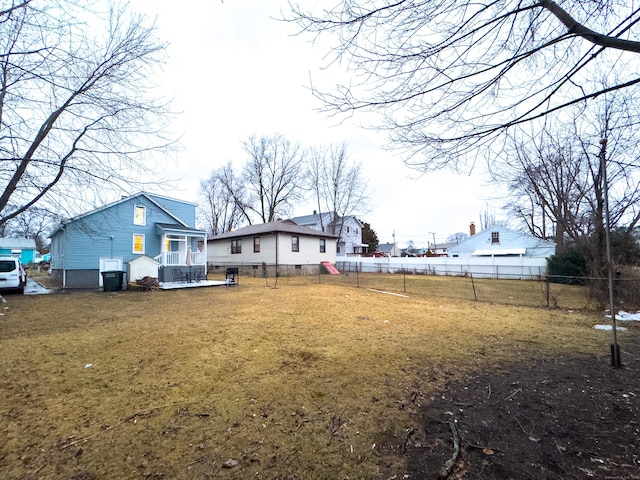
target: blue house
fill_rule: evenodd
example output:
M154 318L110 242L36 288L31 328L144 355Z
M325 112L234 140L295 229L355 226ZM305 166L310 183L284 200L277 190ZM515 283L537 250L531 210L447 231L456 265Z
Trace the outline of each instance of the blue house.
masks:
M145 192L141 192L114 202L61 223L51 234L51 273L66 288L89 288L102 286L103 271L126 271L125 281L131 283L145 276L156 276L160 282L172 282L177 275L182 276L186 273L202 276L206 275L206 232L195 228L196 204Z
M19 258L24 265L28 265L34 261L38 253L36 249L36 244L35 239L17 238L0 238L0 256L14 256Z

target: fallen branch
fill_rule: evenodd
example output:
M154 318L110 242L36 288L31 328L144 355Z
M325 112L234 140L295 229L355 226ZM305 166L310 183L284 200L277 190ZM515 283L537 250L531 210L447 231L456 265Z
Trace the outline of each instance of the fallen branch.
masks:
M342 418L346 409L346 407L345 407L339 416L334 415L331 420L331 423L329 439L326 445L330 445L333 437L338 431L339 429L345 422Z
M453 453L451 457L445 464L443 468L438 475L438 479L443 480L449 477L458 459L459 454L460 450L460 435L457 428L453 422L449 422L450 427L452 432L453 442Z
M122 420L113 425L108 426L101 431L89 436L81 438L75 441L65 445L61 447L63 450L70 447L82 442L83 443L122 424L128 422L138 416L146 414L151 412L157 410L164 408L181 404L189 403L191 402L177 402L158 406L139 411L127 416Z
M401 445L401 454L404 454L406 449L407 444L409 439L413 434L414 433L414 429L415 428L411 427L407 429L406 430L404 436L403 434L403 439Z
M522 392L522 390L523 389L519 388L516 390L510 395L504 399L505 401L509 400L513 397L520 392Z

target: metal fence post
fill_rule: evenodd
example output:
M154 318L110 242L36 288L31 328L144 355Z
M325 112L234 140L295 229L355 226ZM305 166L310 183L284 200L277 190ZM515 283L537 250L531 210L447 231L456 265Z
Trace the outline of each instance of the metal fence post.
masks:
M550 305L550 280L549 276L546 276L546 307L549 307Z
M474 300L477 301L477 297L474 280L473 278L473 274L471 273L470 272L470 277L471 279L474 296Z

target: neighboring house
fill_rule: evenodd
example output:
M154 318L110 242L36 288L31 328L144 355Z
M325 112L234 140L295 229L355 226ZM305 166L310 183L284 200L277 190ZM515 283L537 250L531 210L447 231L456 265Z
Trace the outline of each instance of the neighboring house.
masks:
M33 262L38 255L35 239L15 238L0 238L0 256L14 256L19 258L23 265L27 265Z
M447 252L449 257L541 257L546 258L555 254L556 244L521 232L510 230L500 226L493 226L475 234L472 224L472 235L455 247L450 248Z
M383 244L378 244L378 251L384 254L388 257L401 257L401 249L394 243L387 243Z
M126 282L133 282L153 272L160 282L171 282L176 274L206 272L206 232L195 228L196 204L145 192L141 192L65 221L51 233L51 272L66 287L76 288L85 287L97 287L102 285L102 271L128 271Z
M430 243L428 249L427 255L434 256L447 256L447 252L459 243L455 242L448 242L446 243L437 244Z
M273 222L252 225L219 235L208 240L207 257L208 264L213 268L225 265L243 266L254 270L258 270L263 267L272 266L290 265L300 269L305 273L317 273L320 263L325 262L336 263L336 236L298 225L289 220L279 220Z
M339 237L337 243L336 252L338 256L358 255L366 252L368 245L362 243L362 236L363 224L354 216L337 217L332 213L318 213L315 210L312 215L301 216L290 219L298 225L333 234Z

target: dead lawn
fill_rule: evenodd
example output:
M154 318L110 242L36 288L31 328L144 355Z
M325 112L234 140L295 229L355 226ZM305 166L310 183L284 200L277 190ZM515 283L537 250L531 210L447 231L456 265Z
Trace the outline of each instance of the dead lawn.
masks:
M220 478L293 479L372 479L401 478L408 471L403 459L387 446L401 444L408 428L419 430L418 408L441 393L447 383L474 371L503 372L514 359L606 355L610 334L591 328L602 319L589 313L515 307L416 295L406 298L359 288L330 285L279 283L277 289L266 287L264 280L242 278L240 286L151 292L81 293L34 296L7 296L0 322L0 411L2 418L0 445L0 477L8 479L114 479L137 478L195 479Z

